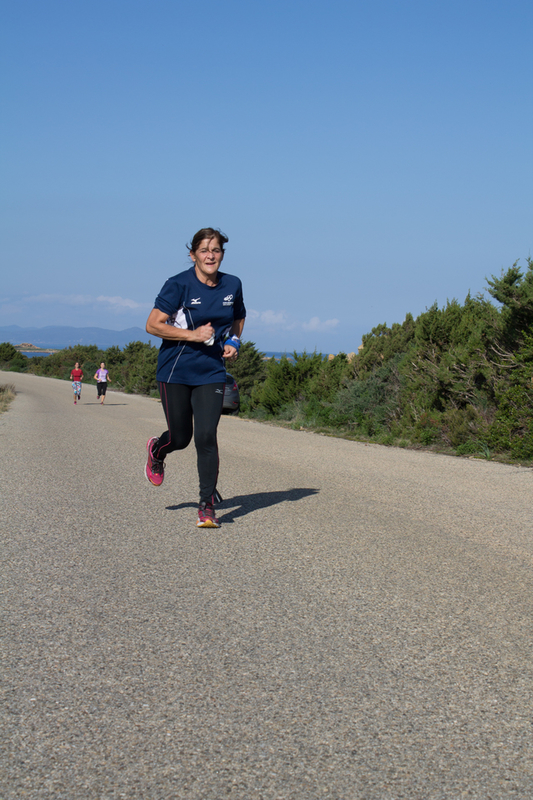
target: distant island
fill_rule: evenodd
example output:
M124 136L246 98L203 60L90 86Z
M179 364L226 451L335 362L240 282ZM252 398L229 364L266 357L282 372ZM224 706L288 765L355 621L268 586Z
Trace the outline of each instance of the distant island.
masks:
M45 354L49 354L59 352L59 349L47 348L42 348L32 344L32 343L23 342L22 344L13 345L16 350L20 352L28 352Z

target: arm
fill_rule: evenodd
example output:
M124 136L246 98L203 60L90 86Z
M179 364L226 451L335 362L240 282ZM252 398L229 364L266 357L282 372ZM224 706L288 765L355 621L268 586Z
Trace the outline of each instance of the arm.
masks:
M170 316L155 308L153 308L149 316L146 325L146 331L150 334L166 340L197 342L203 343L209 340L214 333L214 329L210 322L193 330L179 328L165 324Z
M238 349L232 346L229 340L224 344L223 358L229 359L233 361L237 359ZM229 332L230 337L233 336L237 336L240 340L244 325L245 319L244 319L235 320L232 325Z
M243 328L244 328L245 318L239 319L234 321L229 333L230 337L234 335L241 339Z

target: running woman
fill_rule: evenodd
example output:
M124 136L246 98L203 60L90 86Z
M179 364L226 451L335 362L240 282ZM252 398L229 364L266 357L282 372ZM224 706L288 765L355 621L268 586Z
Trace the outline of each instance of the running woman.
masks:
M192 267L167 280L156 299L146 325L147 332L163 339L158 358L157 381L168 428L161 436L150 438L147 444L146 478L155 486L161 485L164 478L164 461L169 453L186 448L193 437L197 453L200 493L197 526L217 528L221 525L214 512L214 503L218 495L216 488L219 465L217 429L222 409L226 372L225 361L234 361L237 357L246 314L240 278L219 271L228 239L220 230L205 228L197 232L188 246Z
M74 404L81 400L81 382L83 379L83 372L77 361L70 375L71 380L74 393Z
M97 382L97 399L101 399L101 404L103 404L105 399L107 387L108 382L111 382L108 371L105 367L105 363L102 361L100 367L97 371L94 376L94 378Z

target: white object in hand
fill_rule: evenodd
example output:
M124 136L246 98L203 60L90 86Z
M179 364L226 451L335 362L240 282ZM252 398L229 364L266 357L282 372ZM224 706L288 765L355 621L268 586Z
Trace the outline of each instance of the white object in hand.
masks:
M214 344L215 335L213 334L204 344L208 345L209 346Z

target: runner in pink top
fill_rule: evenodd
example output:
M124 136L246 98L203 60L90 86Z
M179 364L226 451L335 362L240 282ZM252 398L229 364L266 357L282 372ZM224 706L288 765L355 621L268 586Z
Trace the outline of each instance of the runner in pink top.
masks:
M83 379L83 371L80 367L78 362L76 362L75 366L71 372L70 376L74 393L74 404L81 400L81 383Z

